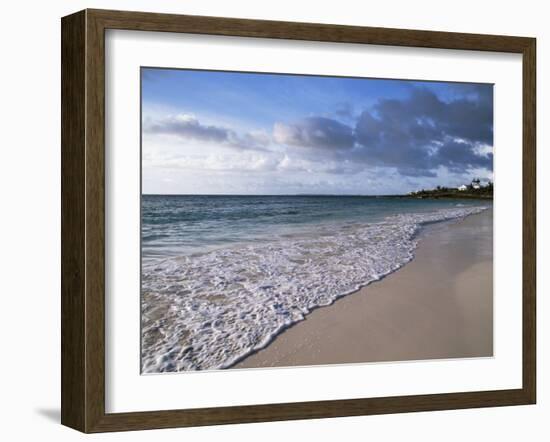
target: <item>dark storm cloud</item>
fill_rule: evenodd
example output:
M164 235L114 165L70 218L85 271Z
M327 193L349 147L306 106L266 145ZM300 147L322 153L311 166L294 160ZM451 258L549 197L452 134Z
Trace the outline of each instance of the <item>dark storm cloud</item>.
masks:
M415 88L406 100L386 99L381 100L369 111L364 111L358 119L355 130L356 148L352 151L356 160L380 166L395 167L404 176L434 176L436 168L443 166L454 172L463 172L475 168L492 169L492 155L477 154L477 147L486 145L493 146L493 122L492 90L491 86L471 87L463 89L461 97L448 101L443 101L429 89Z
M293 146L317 148L330 150L351 149L355 141L352 128L335 120L324 117L308 117L294 123L276 123L274 127L274 139L279 143Z
M206 143L213 143L241 149L262 150L265 145L269 143L269 137L262 134L248 133L241 136L234 130L222 127L202 124L195 117L187 115L169 116L155 121L146 121L143 126L144 133L153 134L160 134L176 136L185 140L189 140Z
M488 170L492 170L493 162L493 154L489 153L485 155L480 155L476 153L473 146L466 142L449 141L439 148L434 158L438 165L442 165L446 167L451 171L456 172L462 172L471 168L483 168Z
M383 123L395 125L402 125L414 135L414 131L419 129L421 133L431 136L435 135L439 132L452 137L468 140L472 142L478 142L492 144L493 132L492 124L493 120L492 91L490 87L485 86L486 91L477 94L477 99L460 98L447 102L441 100L436 94L429 90L420 88L413 89L409 98L405 100L380 100L373 109L377 116Z
M437 168L443 166L452 172L460 173L477 168L492 170L492 154L478 154L479 146L493 146L493 98L492 87L488 85L466 85L460 84L453 88L449 98L446 102L427 88L414 88L406 99L381 99L370 109L362 112L352 127L327 117L309 117L294 123L275 123L274 138L276 142L290 146L307 147L317 151L318 158L323 156L351 162L357 166L395 167L401 175L412 177L435 177Z

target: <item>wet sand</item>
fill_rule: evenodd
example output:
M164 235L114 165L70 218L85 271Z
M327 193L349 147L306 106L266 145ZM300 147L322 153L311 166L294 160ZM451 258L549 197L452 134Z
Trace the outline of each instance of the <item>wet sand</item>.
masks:
M378 282L373 283L350 295L341 298L329 306L316 309L303 320L283 332L268 346L244 359L232 368L273 367L334 364L385 361L393 361L493 356L493 261L492 257L493 211L489 209L483 213L470 216L463 220L429 226L422 231L413 261Z

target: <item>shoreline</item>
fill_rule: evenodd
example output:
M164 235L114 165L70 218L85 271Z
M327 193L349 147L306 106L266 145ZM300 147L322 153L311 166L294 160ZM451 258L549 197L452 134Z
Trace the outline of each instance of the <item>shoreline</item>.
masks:
M492 248L492 207L481 213L471 215L462 220L439 223L425 227L419 235L414 258L398 270L354 292L338 299L331 305L315 309L303 320L284 330L265 347L249 355L228 369L298 366L433 359L447 359L469 357L490 357L493 353Z

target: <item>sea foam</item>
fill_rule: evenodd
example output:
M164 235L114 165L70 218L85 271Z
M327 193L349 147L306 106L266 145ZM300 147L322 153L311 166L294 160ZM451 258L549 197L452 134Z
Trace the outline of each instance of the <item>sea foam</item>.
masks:
M301 320L316 307L329 305L337 299L381 278L398 269L412 259L417 242L416 233L423 224L461 218L486 210L480 206L443 209L432 212L391 216L378 223L353 223L318 226L307 236L279 238L264 242L225 248L188 256L172 258L144 266L142 270L142 373L153 373L228 368L251 353L266 346L284 329Z

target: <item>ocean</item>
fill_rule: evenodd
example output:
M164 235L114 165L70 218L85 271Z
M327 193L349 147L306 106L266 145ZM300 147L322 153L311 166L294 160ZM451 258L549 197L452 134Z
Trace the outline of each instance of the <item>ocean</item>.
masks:
M382 197L340 196L177 196L143 195L142 200L142 283L141 305L142 317L142 373L153 373L228 368L251 353L269 344L281 331L304 318L314 308L330 304L337 299L387 275L413 259L418 233L425 224L460 219L488 208L492 202L475 200L436 200Z

